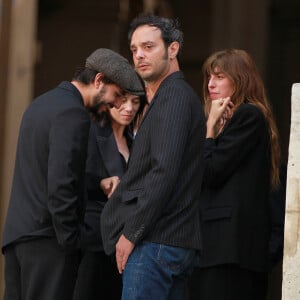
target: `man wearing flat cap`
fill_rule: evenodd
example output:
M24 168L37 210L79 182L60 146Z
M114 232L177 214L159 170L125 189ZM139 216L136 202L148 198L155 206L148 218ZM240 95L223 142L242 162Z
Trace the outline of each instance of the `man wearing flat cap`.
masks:
M120 107L122 99L122 94L126 91L139 95L144 93L143 85L132 67L124 57L108 49L97 49L86 60L85 67L76 72L71 82L64 81L55 88L34 99L23 115L19 135L11 194L3 237L2 250L5 256L5 280L6 284L4 300L11 300L19 299L65 300L72 299L79 259L80 235L80 228L84 211L83 195L84 191L84 175L90 123L90 116L88 110L94 110L101 104Z

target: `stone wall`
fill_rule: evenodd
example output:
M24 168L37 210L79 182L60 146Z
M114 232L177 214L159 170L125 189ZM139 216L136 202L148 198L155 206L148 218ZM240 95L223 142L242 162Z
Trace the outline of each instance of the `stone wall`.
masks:
M287 300L300 299L300 83L295 83L292 88L291 117L291 124L289 150L287 177L286 209L285 224L284 257L283 268L282 300Z

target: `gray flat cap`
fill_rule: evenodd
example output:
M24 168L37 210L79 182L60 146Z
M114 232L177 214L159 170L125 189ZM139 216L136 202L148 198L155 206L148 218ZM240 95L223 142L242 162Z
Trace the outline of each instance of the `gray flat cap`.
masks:
M104 74L104 75L115 83L124 90L135 95L141 96L145 95L145 91L142 83L140 78L135 71L126 58L115 52L109 49L101 48L94 51L86 60L85 67L89 68Z

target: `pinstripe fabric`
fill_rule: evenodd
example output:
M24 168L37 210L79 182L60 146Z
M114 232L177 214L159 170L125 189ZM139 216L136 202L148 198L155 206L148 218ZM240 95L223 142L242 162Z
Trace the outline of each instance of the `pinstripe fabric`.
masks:
M115 245L120 235L123 234L136 245L142 240L186 248L201 249L201 241L198 204L203 171L203 147L206 129L205 124L205 119L200 100L185 80L181 72L175 72L165 79L160 86L150 105L134 141L127 171L117 189L104 208L101 219L101 226L104 248L107 254L115 252Z

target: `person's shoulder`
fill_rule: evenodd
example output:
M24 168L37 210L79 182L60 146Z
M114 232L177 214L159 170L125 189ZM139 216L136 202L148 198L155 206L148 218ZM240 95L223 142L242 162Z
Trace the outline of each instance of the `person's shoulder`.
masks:
M161 83L160 90L168 94L185 96L183 95L185 95L189 97L189 98L193 96L196 98L199 98L195 91L192 87L186 80L183 73L180 71L178 71L171 74Z
M266 119L262 110L257 105L248 103L242 103L237 109L234 113L231 121L237 124L243 124L244 127L247 123L248 125L249 126L254 126L261 129L266 128Z
M64 81L55 87L47 91L46 91L35 98L32 102L32 104L36 104L43 103L43 105L62 105L62 106L71 104L77 106L75 105L83 106L83 102L82 97L80 93L74 85L69 82L65 81Z
M168 86L174 86L174 88L178 87L178 88L182 87L187 83L185 79L184 75L182 71L175 71L167 76L161 84L161 87Z
M261 109L257 105L248 103L242 103L237 109L235 113L235 114L246 115L251 115L254 117L260 118L264 118L264 115Z

